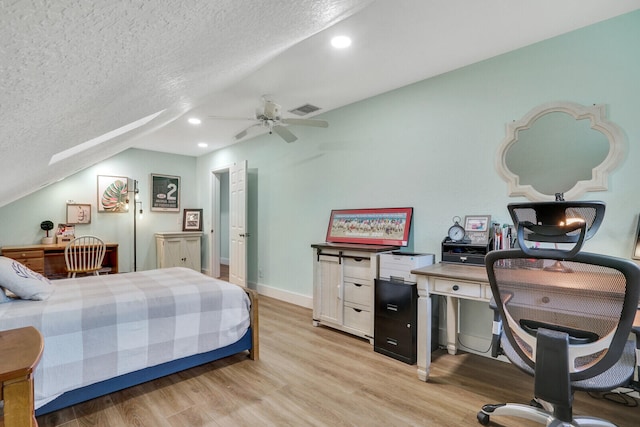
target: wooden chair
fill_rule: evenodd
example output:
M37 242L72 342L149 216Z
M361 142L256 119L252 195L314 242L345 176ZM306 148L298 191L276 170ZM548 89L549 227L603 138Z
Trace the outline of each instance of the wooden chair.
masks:
M97 275L102 268L102 264L106 251L106 246L103 240L97 237L88 235L77 237L67 244L64 251L66 266L68 273L68 277L76 277L76 273L81 273Z

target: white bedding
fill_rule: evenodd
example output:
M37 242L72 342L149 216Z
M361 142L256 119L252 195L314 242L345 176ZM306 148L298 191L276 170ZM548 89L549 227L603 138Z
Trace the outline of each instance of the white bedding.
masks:
M123 374L184 357L217 349L238 341L250 326L250 301L244 290L232 284L212 278L186 268L171 268L130 273L87 277L54 281L55 291L47 301L17 300L0 305L0 331L30 325L36 327L43 334L45 342L43 356L35 372L35 407L38 408L65 392Z

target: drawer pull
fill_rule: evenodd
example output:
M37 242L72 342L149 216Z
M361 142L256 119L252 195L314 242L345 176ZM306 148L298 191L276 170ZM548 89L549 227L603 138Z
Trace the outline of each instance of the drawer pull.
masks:
M355 312L359 313L363 310L360 309L354 308L352 308Z
M364 260L364 258L360 257L353 257L352 259L357 262L360 262Z
M396 346L398 345L397 340L391 338L387 338L386 340L387 344L388 344Z
M411 323L407 323L407 328L411 328Z
M358 283L354 283L355 286L358 287L362 287L363 285Z
M457 285L455 285L452 287L453 291L457 291L459 290L459 286Z
M387 310L392 311L398 312L398 306L394 304L387 304Z

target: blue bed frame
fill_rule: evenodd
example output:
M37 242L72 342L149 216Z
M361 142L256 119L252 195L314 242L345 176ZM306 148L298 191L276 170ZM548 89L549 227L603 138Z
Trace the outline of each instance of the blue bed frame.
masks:
M252 349L254 340L253 331L251 327L240 340L225 347L208 352L190 356L129 373L64 393L57 398L34 411L36 416L42 415L101 396L165 376L190 368L224 358L243 351Z

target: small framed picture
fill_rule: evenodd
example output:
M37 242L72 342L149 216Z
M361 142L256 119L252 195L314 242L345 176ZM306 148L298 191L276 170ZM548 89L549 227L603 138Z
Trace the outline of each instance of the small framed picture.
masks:
M69 224L87 224L91 223L91 204L67 204L66 223Z
M640 260L640 215L638 215L638 224L636 230L635 239L635 243L632 256L632 259L639 260Z
M184 209L183 214L183 231L202 231L202 215L203 209Z
M469 216L465 216L464 227L467 237L470 239L472 244L480 244L485 245L489 242L491 235L491 215L471 215Z

